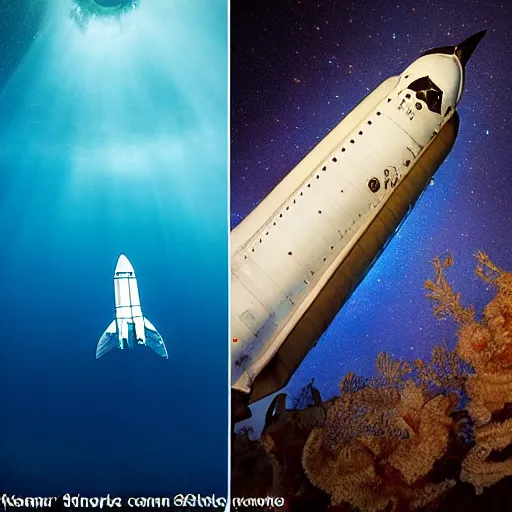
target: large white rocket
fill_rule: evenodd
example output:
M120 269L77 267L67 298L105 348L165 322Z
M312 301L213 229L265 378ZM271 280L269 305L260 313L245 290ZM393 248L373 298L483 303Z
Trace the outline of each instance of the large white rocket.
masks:
M430 50L415 61L400 75L388 78L372 92L315 147L231 233L231 363L232 388L246 397L246 403L251 403L282 388L308 352L327 328L343 304L364 276L452 148L457 134L459 121L456 108L463 90L466 63L484 35L485 31L474 35L458 45Z

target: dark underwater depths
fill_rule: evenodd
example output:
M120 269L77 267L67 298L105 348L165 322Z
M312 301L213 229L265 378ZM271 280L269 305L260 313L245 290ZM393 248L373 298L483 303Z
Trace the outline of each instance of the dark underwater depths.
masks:
M177 162L148 170L143 177L130 177L123 183L119 174L108 175L108 169L98 169L78 187L73 185L74 146L96 143L95 126L83 127L82 140L73 140L73 115L77 97L59 96L59 83L51 90L36 90L42 66L35 65L34 74L19 89L19 97L4 85L0 92L0 419L0 491L22 495L58 495L63 493L137 495L168 495L186 492L227 495L227 294L226 127L224 95L208 94L219 103L206 114L216 133L217 158L195 151L193 166ZM113 351L97 362L94 358L96 343L114 316L113 271L119 252L126 252L137 273L143 312L165 338L170 358L165 362L149 349L130 352ZM164 101L179 99L171 84L156 80L165 76L157 67L149 73L145 93L161 95L154 110L169 119L183 115L188 119L186 134L194 134L195 113L193 104L166 105ZM28 43L23 31L28 27L20 23L9 28L17 32L1 38L0 62L9 61L14 51L24 55L40 43L40 35ZM141 115L131 95L132 116L127 118L126 133L151 134L151 127L168 121ZM226 30L224 2L203 11L219 34ZM8 84L21 68L0 65L0 84ZM227 70L224 54L212 52L212 58L219 57L220 74ZM200 67L195 68L198 83L204 79ZM189 177L185 183L175 181L176 175ZM18 110L31 115L26 119L19 118ZM165 53L153 59L165 63ZM20 2L9 2L15 11ZM50 97L56 102L43 104ZM225 90L224 82L216 90Z
M293 397L313 378L324 399L339 393L339 381L350 370L365 375L375 372L375 357L383 349L400 358L429 357L432 346L445 340L452 346L456 327L451 321L436 322L422 284L434 275L430 259L452 251L456 262L447 275L467 303L474 303L478 311L493 295L475 275L473 254L479 249L486 251L496 264L511 270L510 230L505 219L511 205L509 162L512 158L510 120L512 40L510 34L512 15L506 3L470 1L373 1L351 2L328 0L317 2L298 0L288 3L234 0L231 9L231 91L233 108L231 115L231 226L236 226L309 151L372 90L387 77L398 74L425 50L457 43L483 29L489 30L468 63L464 93L459 104L460 128L455 147L436 174L434 186L429 187L392 242L297 371L285 390ZM252 424L257 428L261 426L268 399L254 406Z

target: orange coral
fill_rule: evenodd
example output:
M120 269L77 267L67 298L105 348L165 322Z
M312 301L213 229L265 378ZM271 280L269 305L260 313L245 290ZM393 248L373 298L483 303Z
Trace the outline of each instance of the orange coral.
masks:
M417 385L413 380L403 381L400 377L409 372L410 366L399 362L393 362L388 354L380 354L377 360L382 376L387 378L388 384L381 387L370 386L362 387L360 381L351 373L341 383L342 395L328 408L325 424L313 430L304 448L302 461L305 472L312 483L331 496L331 503L335 505L346 502L364 511L382 510L390 503L406 505L411 509L429 502L455 483L447 481L435 486L424 479L437 460L445 454L453 421L449 415L457 399L440 395L433 398L427 395L423 386Z
M444 343L433 347L431 361L423 361L419 359L414 362L414 371L419 381L426 387L430 389L435 388L446 390L461 391L469 372L469 367L461 357L455 352L450 350L447 345Z
M434 315L439 319L443 319L449 316L453 316L459 324L465 324L473 321L475 317L474 307L466 308L461 305L460 300L461 294L454 292L446 280L443 271L453 265L453 258L450 254L443 261L439 258L436 258L432 261L435 269L435 282L428 280L424 283L429 292L426 296L434 303Z
M468 404L467 409L477 425L484 425L491 421L492 414L502 410L506 403L512 403L512 371L497 373L479 371L479 372L468 377L466 384L466 392L470 400Z
M403 393L399 411L408 424L409 437L398 444L396 448L388 458L389 464L400 472L406 483L411 484L428 473L433 467L434 463L446 452L448 446L449 432L453 425L453 420L449 415L458 401L456 397L447 397L441 394L429 400L421 389L410 380Z
M385 381L389 385L395 385L401 383L404 377L411 372L411 367L409 363L399 360L393 361L390 355L382 351L377 357L376 362L376 368L378 373Z
M484 311L484 315L491 337L491 341L488 348L492 353L492 362L499 367L504 368L512 368L512 298L508 290L504 290L500 287L496 296L487 306Z
M474 308L464 308L460 302L460 294L453 292L444 275L444 270L454 263L451 256L442 261L438 257L433 262L436 276L435 283L429 280L424 284L429 291L427 295L434 303L434 313L439 319L451 314L461 326L457 334L458 340L456 351L459 356L473 366L475 374L468 377L465 388L470 401L468 409L479 426L490 421L493 413L502 409L504 405L512 400L512 275L493 264L487 255L480 251L476 254L477 262L476 274L488 284L497 289L497 294L485 308L482 323L475 320Z
M471 322L466 324L462 325L457 334L458 338L457 351L461 358L473 365L474 369L484 368L489 362L488 348L491 341L491 333L486 327L476 322Z
M476 255L477 263L476 272L478 276L497 291L496 295L485 308L482 322L475 322L473 309L463 308L460 303L460 294L455 294L447 282L442 272L453 263L453 259L445 260L446 264L441 263L439 259L434 260L436 275L436 283L426 282L426 288L431 292L427 295L435 304L435 314L451 314L461 325L458 333L457 354L474 367L475 373L468 376L465 385L465 391L469 399L467 410L475 422L474 434L475 444L466 456L462 465L461 480L472 483L479 494L486 487L494 484L505 476L512 475L512 459L496 462L489 459L493 451L500 450L512 444L512 418L499 422L493 419L493 415L503 413L507 404L512 403L512 273L506 272L494 264L487 255L480 251Z
M494 450L501 450L512 444L512 418L502 423L493 423L477 429L475 437L476 444L470 451L463 462L461 474L461 480L474 484L477 494L481 494L485 488L494 484L506 476L512 475L512 459L496 462L489 460L489 457Z
M309 437L303 450L302 463L306 474L312 483L331 496L331 504L337 505L345 501L363 510L381 510L387 505L389 498L380 494L378 487L382 480L376 475L374 463L374 454L362 444L356 443L344 446L335 451L325 448L325 433L323 429L315 428Z

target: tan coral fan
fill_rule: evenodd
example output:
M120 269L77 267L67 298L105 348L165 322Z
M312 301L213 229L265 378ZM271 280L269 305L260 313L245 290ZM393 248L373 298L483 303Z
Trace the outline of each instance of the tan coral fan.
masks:
M450 313L461 325L457 335L458 340L456 350L460 357L472 365L475 371L465 382L465 391L469 400L467 408L475 423L474 435L476 443L463 461L461 479L474 485L477 493L481 493L484 487L492 485L504 477L512 474L512 460L493 462L487 459L493 451L503 449L512 443L512 419L503 422L493 421L493 415L503 412L506 405L512 403L512 274L495 265L485 253L479 251L476 256L477 261L476 274L486 283L498 291L496 295L485 308L482 322L475 321L473 308L464 308L460 303L460 295L453 292L444 275L444 270L453 263L453 258L449 257L443 263L438 259L434 260L436 283L429 281L424 285L431 292L427 295L434 303L434 313L439 317Z
M410 379L404 382L404 377L410 373L410 366L399 361L393 361L389 355L382 353L377 359L377 365L380 375L371 385L363 386L362 380L349 373L341 383L342 395L334 401L327 411L326 424L313 430L304 448L302 461L305 472L312 483L329 494L333 505L347 502L363 511L383 510L390 503L408 505L409 509L436 497L454 484L448 481L435 486L424 479L438 459L445 454L453 421L449 415L456 402L453 398L440 395L430 398L423 387Z

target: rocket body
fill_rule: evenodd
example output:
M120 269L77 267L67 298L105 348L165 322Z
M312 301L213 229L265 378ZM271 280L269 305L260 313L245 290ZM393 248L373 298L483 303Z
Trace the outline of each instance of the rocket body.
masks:
M133 342L143 345L145 344L144 320L142 314L138 289L137 281L133 267L126 256L120 255L114 274L115 316L119 343L121 349L125 344L132 349Z
M132 349L137 346L148 346L163 358L168 359L168 354L163 339L148 319L143 316L140 300L136 275L132 265L125 255L121 254L117 262L114 274L115 317L98 342L96 353L97 360L113 348L126 349Z
M465 64L484 33L479 33L458 46L432 50L412 63L402 74L387 79L371 93L290 172L262 202L231 233L231 318L231 362L232 388L250 397L248 402L253 402L282 388L308 352L314 345L375 260L421 194L453 146L458 130L457 104L462 94Z

